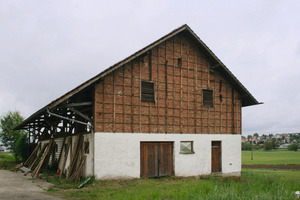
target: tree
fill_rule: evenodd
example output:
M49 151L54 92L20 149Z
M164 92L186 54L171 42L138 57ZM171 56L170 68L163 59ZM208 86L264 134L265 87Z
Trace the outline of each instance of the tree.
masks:
M254 133L253 136L255 137L259 137L259 134L258 133Z
M273 149L273 145L272 142L268 141L264 143L264 149L265 151L269 151Z
M252 146L250 143L242 143L242 150L251 150Z
M297 151L299 147L298 143L294 143L288 146L288 150L293 151Z
M20 136L24 137L24 134L26 138L26 132L23 130L14 130L14 128L24 120L23 118L18 111L9 111L9 112L0 118L0 139L4 146L8 147L11 151L13 151L16 161L18 160L20 156L20 152L16 151L16 144ZM20 143L19 141L19 145L23 145L27 146L28 141L27 140L25 144Z
M272 149L276 149L280 146L279 145L278 141L274 138L272 138L271 141L272 145Z
M253 135L248 135L247 137L248 141L249 141L252 136Z
M14 151L15 155L16 156L17 156L16 160L26 161L29 155L29 153L32 148L29 148L33 146L31 145L30 147L28 143L28 138L27 134L23 134L22 132L18 138L17 142L16 142Z

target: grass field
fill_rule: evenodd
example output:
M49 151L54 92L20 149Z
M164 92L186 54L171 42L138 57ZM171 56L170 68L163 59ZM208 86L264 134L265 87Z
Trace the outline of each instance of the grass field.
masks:
M13 169L13 168L16 164L15 165L15 160L14 156L10 153L4 152L0 152L0 169L9 170Z
M192 177L183 178L179 177L169 177L158 179L144 179L122 180L96 181L81 189L76 189L80 183L64 182L61 184L59 178L50 178L45 175L43 176L52 182L56 185L49 189L48 193L57 196L57 193L67 199L73 200L78 199L169 199L206 199L210 200L221 199L260 199L264 200L275 199L295 199L295 191L300 191L300 171L290 170L263 170L243 169L240 177L228 177L230 178L208 176ZM300 155L299 152L294 152L279 150L271 152L254 151L254 160L250 163L263 164L298 164ZM3 169L15 166L13 155L6 153L0 153L0 167ZM243 162L250 160L250 152L243 152Z
M253 160L251 160L251 151L242 151L242 164L249 165L300 165L300 151L290 151L282 149L271 151L265 151L261 149L262 150L254 150L253 153Z
M185 178L173 177L158 179L144 179L124 180L102 181L96 181L84 188L79 190L75 188L80 184L78 183L68 183L58 184L49 190L50 195L58 193L71 200L76 199L209 199L269 199L295 199L295 191L300 191L300 171L288 170L263 170L243 169L241 177L227 178L207 176L199 177L191 177ZM262 150L254 151L254 160L251 160L251 151L242 151L242 164L277 165L287 164L292 165L300 165L300 152L296 152L281 150L266 152Z
M64 183L55 187L50 189L48 193L53 194L57 194L58 193L71 200L76 199L205 199L209 200L222 199L296 199L294 193L300 189L300 171L285 171L273 170L269 171L265 170L243 170L241 178L225 178L208 176L204 177L193 177L183 178L173 177L158 179L144 179L104 181L96 181L84 188L80 189L74 189L79 185L72 183Z

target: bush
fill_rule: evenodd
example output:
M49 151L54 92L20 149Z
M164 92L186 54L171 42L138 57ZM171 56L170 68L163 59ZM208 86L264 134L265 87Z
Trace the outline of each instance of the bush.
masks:
M255 145L254 147L253 145L253 150L258 150L262 148L263 147L259 145Z
M298 143L294 143L288 146L288 150L293 151L297 151L299 147Z
M268 141L264 143L264 149L265 151L269 151L273 149L273 145L272 142Z
M252 146L250 143L242 143L242 150L251 150Z
M17 160L25 162L29 156L31 151L31 149L29 147L27 134L21 134L18 138L17 142L15 144L15 148L14 150L15 156L17 159Z

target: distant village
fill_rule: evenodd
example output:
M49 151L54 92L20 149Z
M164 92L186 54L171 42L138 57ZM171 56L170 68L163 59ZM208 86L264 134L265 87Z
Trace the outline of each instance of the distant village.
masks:
M263 148L266 143L272 143L274 148L288 148L288 146L294 143L300 143L300 133L290 133L274 134L264 135L264 134L260 136L258 133L254 133L253 135L248 135L247 137L243 136L242 137L242 146L246 147L248 143L249 144L252 144L256 149L259 148Z

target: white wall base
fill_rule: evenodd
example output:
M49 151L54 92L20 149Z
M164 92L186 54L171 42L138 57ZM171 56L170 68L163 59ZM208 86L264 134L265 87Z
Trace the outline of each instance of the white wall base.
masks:
M241 169L241 135L223 134L155 134L133 133L95 133L95 175L97 179L117 179L140 178L140 142L147 141L167 141L175 143L173 152L174 158L174 168L175 176L194 176L211 174L211 141L222 141L222 173L230 175L231 174L240 175ZM180 141L194 141L194 154L180 154Z

